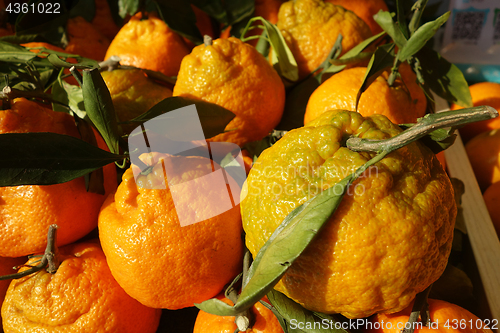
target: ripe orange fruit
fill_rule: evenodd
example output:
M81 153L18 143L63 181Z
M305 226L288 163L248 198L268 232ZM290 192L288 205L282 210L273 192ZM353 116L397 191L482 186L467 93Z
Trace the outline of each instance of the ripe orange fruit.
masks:
M432 326L426 327L419 323L415 325L415 333L446 333L455 332L466 333L493 332L488 328L486 323L467 310L457 305L449 303L445 301L432 299L428 299L429 309ZM364 331L367 333L398 333L402 332L406 325L412 325L407 323L412 309L410 306L400 312L392 314L378 314L373 317L368 324L368 328Z
M77 16L77 17L69 19L67 23L67 32L69 36L69 42L65 49L66 53L76 54L99 61L103 60L110 42L108 38L101 34L91 23L87 22L84 18Z
M106 195L87 192L84 179L81 177L68 182L52 185L28 185L22 186L0 187L0 237L2 241L0 245L0 256L15 257L27 255L44 250L46 245L46 236L48 228L51 224L57 224L61 227L57 240L60 246L71 243L84 236L97 226L97 215ZM0 111L0 133L51 132L80 137L73 119L69 114L53 111L38 104L19 97L11 102L11 109ZM113 191L117 185L115 164L111 164L104 167L104 186L107 194ZM105 147L102 138L97 137L101 149Z
M146 307L127 295L113 278L107 265L105 256L98 244L90 243L81 243L66 246L59 249L60 266L55 274L51 274L44 270L12 281L6 295L2 308L3 325L6 332L97 332L152 333L156 332L161 314L161 310ZM38 258L32 258L27 264L33 264ZM21 268L21 272L28 268Z
M56 46L48 43L42 42L28 42L30 43L19 44L22 46L29 48L43 47L50 50L61 52L65 52L66 51L61 48ZM31 52L38 53L41 51L37 49L32 49Z
M210 141L223 141L232 142L242 146L248 142L260 140L268 134L279 122L283 113L285 98L285 91L284 86L278 74L260 53L253 47L236 38L214 40L211 46L200 45L195 47L191 53L183 59L174 90L172 95L204 100L224 107L233 112L236 116L226 127L226 132L216 136Z
M25 263L27 258L23 257L15 258L0 257L0 276L8 275L16 273L16 272L13 268L17 266L21 265ZM6 293L11 281L9 280L0 280L0 305L3 303ZM0 315L0 332L3 332L2 327L2 319Z
M255 8L254 12L253 17L261 16L272 24L276 24L278 20L278 14L281 4L287 0L255 0ZM250 29L246 35L246 37L260 35L262 34L262 29L258 28ZM229 38L231 35L231 25L224 30L220 33L220 38ZM257 39L248 41L249 45L255 46L258 41ZM259 20L257 23L254 23L254 26L260 24Z
M153 106L164 99L172 96L172 91L168 88L149 79L143 71L139 69L116 69L112 71L103 71L101 74L110 92L113 103L119 122L124 122L132 119L142 114L147 111ZM128 134L140 124L137 123L120 124L123 132Z
M40 53L40 49L33 49L39 47L43 47L49 50L51 50L61 52L66 52L65 50L61 49L61 48L51 44L43 42L28 42L30 43L25 43L20 45L29 48L34 48L29 50L32 52L36 53ZM73 76L69 76L64 79L67 83L69 83L74 85L78 85L77 81L76 80ZM71 63L76 63L76 60L72 58L69 58L65 60ZM69 68L64 70L64 74L70 74ZM40 56L38 57L44 57L42 56L38 55Z
M348 318L362 318L378 312L394 312L405 308L417 294L439 278L446 266L451 247L457 209L450 180L435 156L428 148L416 142L397 150L370 168L352 185L334 214L274 288L311 310L324 313L341 313ZM246 244L254 257L277 227L292 210L320 192L334 185L368 161L375 154L354 152L345 147L345 138L351 136L377 140L393 137L402 130L381 114L363 118L359 113L338 110L325 113L305 126L288 132L276 143L262 153L250 171L243 191L241 207L243 226L246 233Z
M484 200L490 216L491 218L498 236L500 237L500 182L495 182L487 188L483 195Z
M393 122L399 124L416 122L417 118L424 116L427 104L424 92L416 82L416 76L408 64L402 64L399 68L402 79L398 78L392 87L388 85L387 80L391 71L386 71L373 82L361 96L357 111L364 116L369 116L375 114L383 114ZM365 67L357 67L344 70L334 75L320 85L309 98L304 119L304 123L306 124L328 110L342 109L355 111L357 94L362 84L366 69Z
M196 319L193 333L219 333L234 332L237 328L234 316L221 316L210 314L200 310ZM244 332L251 333L284 333L277 319L273 313L263 305L258 302L250 309L254 316L255 322L248 330ZM228 304L233 305L231 301L225 297L219 296L219 299ZM263 300L269 303L266 296Z
M465 146L466 151L477 181L482 191L484 191L493 183L500 181L500 130L497 130L481 133L469 141Z
M388 11L388 8L384 0L359 0L355 1L349 0L326 0L327 2L344 7L346 9L352 11L365 22L371 29L373 36L383 31L381 27L378 24L372 17L380 11Z
M226 187L208 186L202 177L212 172L212 164L210 160L200 157L186 157L152 153L152 156L141 155L142 161L153 168L148 175L141 174L135 181L133 168L139 168L134 165L126 171L115 195L110 195L103 205L99 217L99 236L113 276L128 294L146 306L173 310L192 306L216 295L240 272L242 263L242 229L239 208L239 204L220 214L217 207L209 205L202 194L206 194L213 198L221 198L227 191ZM189 205L198 214L214 216L203 221L182 227L178 215L185 213L184 206ZM189 182L197 187L182 190L182 197L178 192L179 188L171 190L172 184L179 185L184 182ZM164 167L171 171L168 175L168 186L165 186ZM175 203L172 194L175 190L176 198Z
M119 28L114 21L111 12L111 10L107 1L95 0L95 15L92 21L92 25L103 35L111 41L115 36L119 30Z
M436 156L441 164L444 170L445 169L446 171L446 161L445 156L443 151L438 153L437 152Z
M492 82L482 82L471 85L469 88L474 106L488 105L500 111L500 84ZM479 134L485 132L500 128L500 120L498 117L493 119L468 124L460 129L461 136L464 142L468 141ZM463 108L452 103L451 109L455 110Z
M171 30L164 21L159 18L153 13L148 13L146 18L139 12L130 19L120 30L112 41L106 53L105 60L115 54L121 58L121 65L128 65L160 72L168 76L176 76L178 72L183 57L189 54L189 49L180 35Z
M321 0L294 0L283 3L279 11L277 24L297 62L300 80L316 69L325 59L331 50L339 34L343 35L341 55L372 35L369 26L354 13L343 8Z

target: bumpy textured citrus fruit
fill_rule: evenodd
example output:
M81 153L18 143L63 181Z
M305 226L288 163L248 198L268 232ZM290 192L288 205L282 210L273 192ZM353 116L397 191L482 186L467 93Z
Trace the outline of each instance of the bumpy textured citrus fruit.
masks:
M128 294L147 306L158 308L177 309L192 306L218 294L226 283L230 282L240 271L242 258L241 219L238 205L220 214L196 223L181 227L176 208L186 204L195 210L196 214L216 212L216 207L208 205L204 199L207 195L219 198L227 188L210 187L202 178L212 172L212 165L210 160L200 157L188 157L154 154L151 160L147 160L148 156L142 155L144 163L153 167L149 174L139 176L136 183L132 169L126 171L115 195L108 197L101 210L99 217L99 236L113 275ZM198 185L182 191L182 196L174 201L170 187L181 184L188 181ZM168 175L168 185L165 189L164 167L171 171ZM156 187L162 183L163 189ZM158 161L154 165L151 161Z
M236 38L214 40L212 45L201 45L194 48L191 54L184 58L174 88L173 95L199 99L220 105L235 113L236 117L226 126L226 132L218 135L210 140L215 141L226 141L235 143L241 146L248 142L262 139L279 123L284 109L285 93L284 86L278 74L258 51L253 47L240 41Z
M235 321L235 317L231 316L220 316L207 313L203 311L200 311L197 316L193 333L218 333L235 332L237 328ZM284 333L277 319L273 313L263 305L258 302L250 309L256 322L245 332L250 333ZM218 297L224 302L230 305L234 305L231 301L224 297ZM264 298L264 301L268 302L267 298Z
M106 37L89 22L88 22L83 18L79 16L68 20L66 29L69 37L69 42L65 49L66 53L77 54L84 57L100 61L102 61L110 44L110 40Z
M27 259L26 257L12 258L4 257L0 257L0 276L8 275L16 273L16 270L12 269L15 267L21 265L25 263ZM9 280L0 280L0 305L3 303L6 293L11 281ZM0 315L0 332L3 332L2 327L2 320Z
M189 53L189 49L180 35L170 29L164 21L159 18L153 13L148 13L146 18L139 12L130 19L120 30L112 41L106 53L106 60L115 54L120 57L122 65L128 65L160 72L168 76L176 76L178 72L183 57Z
M138 69L131 70L119 69L111 71L105 71L101 73L104 80L110 92L113 103L119 122L124 122L132 119L147 111L153 106L164 99L172 96L172 91L167 87L157 83L147 77L143 71ZM125 133L129 133L139 125L138 124L121 124L120 126Z
M469 88L474 106L488 105L500 111L500 84L492 82L482 82L471 85ZM472 123L465 126L460 129L461 136L464 142L467 142L478 134L500 128L500 119L498 117L493 119ZM452 104L451 109L455 110L463 108L456 104Z
M143 333L156 333L162 310L145 307L125 293L112 276L101 248L96 243L81 243L66 246L59 249L60 266L55 274L51 274L43 270L19 279L12 281L6 295L5 301L2 306L2 315L4 328L6 332L74 333L102 333L106 332ZM33 264L38 258L33 258L27 264Z
M426 327L419 322L416 324L414 332L417 333L467 333L492 332L485 322L467 310L459 306L442 300L428 299L430 318L432 322L432 326ZM402 332L409 319L411 311L411 306L402 311L394 314L377 314L372 318L368 328L364 332L371 333L397 333Z
M344 7L346 9L352 11L359 17L365 21L370 28L373 34L375 35L382 32L382 28L378 24L373 18L373 15L377 14L380 10L384 11L388 11L388 8L384 0L358 0L354 1L350 0L326 0L327 2Z
M346 52L364 40L372 35L370 29L367 24L354 13L346 10L340 6L336 6L321 0L298 0L294 1L289 1L280 6L277 25L286 41L297 62L299 73L299 79L303 78L316 69L325 59L331 50L339 34L343 35L342 46L342 54Z
M498 236L500 237L500 182L496 182L489 186L483 195L484 200L491 218Z
M0 237L2 241L0 245L0 256L17 257L27 255L44 250L46 245L46 236L48 228L51 224L58 224L61 228L58 234L58 245L63 245L71 243L84 236L97 226L97 219L100 208L105 199L105 195L87 192L84 178L81 177L65 183L41 186L37 185L30 185L6 187L0 187ZM73 119L69 114L54 111L22 98L11 101L11 109L0 111L0 133L50 132L80 137ZM107 194L114 191L117 185L116 176L116 170L114 164L110 164L104 167L104 186ZM105 147L102 138L98 137L101 149Z
M486 190L493 183L500 181L500 129L495 130L479 134L468 142L465 146L466 151L477 181L482 191Z
M398 68L402 76L397 79L392 87L388 85L387 80L390 74L389 69L381 74L366 90L361 96L357 111L364 116L375 114L383 114L395 123L414 123L420 117L424 116L427 104L424 92L416 82L416 77L409 65L403 64ZM342 109L356 111L356 97L361 87L366 70L363 66L344 70L334 75L319 86L310 97L306 109L304 120L306 124L328 110Z
M350 318L365 317L377 312L394 312L405 308L419 291L423 290L441 275L445 268L451 247L456 208L451 182L433 152L418 143L412 143L392 153L366 171L350 188L337 210L301 256L295 261L275 288L311 310L327 313L341 313ZM321 191L334 185L373 157L374 153L360 153L349 150L343 143L346 137L353 136L370 139L387 139L402 131L381 114L364 118L358 113L338 110L325 113L304 127L289 132L274 145L262 153L250 171L245 189L246 197L241 204L243 224L246 235L246 244L254 257L275 229L292 210Z

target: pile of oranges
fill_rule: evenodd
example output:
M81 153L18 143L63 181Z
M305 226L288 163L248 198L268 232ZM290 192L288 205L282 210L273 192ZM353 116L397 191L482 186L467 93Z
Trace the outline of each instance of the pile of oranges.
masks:
M286 216L310 198L332 186L374 157L375 153L349 151L344 142L350 136L378 140L392 138L403 131L397 124L415 123L428 110L428 101L410 64L400 63L398 78L389 84L390 69L383 71L356 101L368 64L362 60L331 76L312 92L300 117L304 126L289 131L259 156L253 156L249 146L268 137L284 118L290 84L273 65L273 48L266 57L257 49L255 40L236 39L237 23L226 27L192 4L198 30L206 37L199 45L169 27L158 13L141 9L117 25L107 1L95 0L95 16L91 21L76 15L65 22L66 44L54 45L41 41L20 44L36 53L39 47L81 56L105 63L119 58L119 68L101 73L113 103L120 134L125 140L140 126L133 120L165 99L177 97L213 103L235 114L222 133L206 139L208 146L227 141L243 150L242 166L249 176L241 189L225 172L224 186L211 186L201 180L222 168L212 157L172 155L154 151L138 156L142 166L128 163L123 171L112 163L102 167L103 193L88 191L88 176L53 185L24 185L0 187L0 275L14 274L13 266L24 276L8 281L0 281L1 322L0 332L171 332L169 324L187 313L185 327L176 331L203 333L233 332L241 328L233 316L214 315L203 311L181 312L214 297L230 305L237 301L223 292L245 267L243 258L247 247L254 258ZM363 193L349 192L321 231L274 288L308 311L344 315L344 320L366 318L368 322L407 323L415 296L425 290L443 274L451 251L457 209L452 184L439 159L424 145L416 141L388 155L364 173L355 184ZM341 33L341 55L383 30L372 16L388 9L384 0L255 0L253 16L259 16L276 25L297 65L298 83L316 74ZM500 119L465 126L460 130L488 207L500 235ZM0 114L0 134L29 133L55 133L83 141L85 136L75 121L76 115L56 111L42 98L27 97L3 98ZM283 319L266 296L249 309L248 332L283 333ZM457 305L429 299L430 315L438 320L481 320ZM489 105L500 110L500 84L484 83L470 86L474 105ZM221 199L237 187L243 200L222 211L205 203L203 195ZM204 215L204 220L184 226L180 222L181 207L191 207L193 220ZM0 35L13 37L14 26L2 23ZM98 148L109 151L100 133L93 128ZM262 26L255 24L246 36L260 36ZM76 79L64 76L64 82L78 88ZM30 274L30 270L44 263L48 266ZM56 226L55 237L46 234ZM185 182L196 187L182 187Z
M483 193L484 200L498 236L500 237L500 213L499 209L500 197L500 121L496 118L489 120L483 121L467 125L460 129L460 133L465 145L466 151L473 170L480 188ZM483 105L488 105L500 111L500 84L492 82L483 82L470 85L470 90L474 106ZM453 103L451 109L459 109L461 108Z

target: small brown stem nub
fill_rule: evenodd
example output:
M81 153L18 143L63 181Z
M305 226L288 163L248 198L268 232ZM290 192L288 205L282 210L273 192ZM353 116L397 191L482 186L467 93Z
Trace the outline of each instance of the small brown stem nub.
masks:
M209 46L213 44L213 42L212 38L208 35L204 35L204 44L205 46Z
M0 276L0 280L18 279L31 274L39 271L45 268L49 273L54 274L57 270L60 264L58 256L58 250L56 244L56 231L58 227L55 223L49 226L48 236L47 237L48 241L46 249L44 254L38 264L22 272L17 273L8 275Z

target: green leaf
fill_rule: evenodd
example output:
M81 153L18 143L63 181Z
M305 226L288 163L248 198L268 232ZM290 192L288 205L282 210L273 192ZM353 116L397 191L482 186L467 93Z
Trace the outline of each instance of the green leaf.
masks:
M447 12L435 20L427 23L423 25L415 31L413 35L409 38L407 43L399 50L397 55L399 60L402 62L406 61L421 49L435 34L438 29L446 22L450 15L450 12Z
M191 99L177 96L167 98L157 104L145 113L131 120L130 122L136 122L138 126L139 124L171 111L190 105L195 104L205 138L210 138L224 132L227 125L235 116L235 114L228 110L216 104L200 100Z
M57 101L68 106L72 112L82 119L86 117L85 107L83 99L83 95L82 88L78 86L70 84L60 79L52 85L52 97ZM60 112L68 112L67 108L57 103L53 103L53 110Z
M124 18L128 15L132 16L136 13L138 12L139 8L140 0L118 0L118 11L120 18Z
M31 52L25 48L21 46L16 45L6 42L0 41L0 61L17 63L22 62L26 62L36 57L37 57L35 53Z
M277 71L279 75L293 82L298 81L298 69L297 64L279 29L273 24L261 17L256 17L249 20L248 26L259 19L263 24L273 50L272 53L272 62L273 66Z
M246 285L239 297L237 304L231 306L217 299L210 299L195 306L206 312L219 315L232 316L248 309L270 291L313 239L337 208L348 187L354 179L353 175L349 175L338 183L322 192L296 208L289 214L273 233L254 259L247 276L247 280L242 283Z
M435 154L445 150L451 146L455 142L457 135L454 128L443 128L433 131L419 140L430 149Z
M345 68L348 63L354 62L358 61L362 59L367 55L363 51L377 41L381 37L387 33L382 32L365 40L354 47L348 51L338 59L334 59L329 62L333 65L325 69L325 73L335 73L339 72Z
M99 66L97 61L90 59L77 56L72 56L79 62L75 64L65 61L59 58L59 56L54 52L50 52L50 53L47 58L50 63L57 67L70 68L74 66L75 68L80 69L98 68Z
M397 23L402 32L404 37L407 39L411 36L410 35L407 24L405 16L404 7L401 2L401 0L396 0L397 14Z
M383 11L380 11L372 17L375 19L375 20L381 27L393 40L399 48L405 47L407 40L397 23L394 22L391 13Z
M411 10L413 13L412 12L412 17L409 24L409 29L410 35L413 35L419 26L421 18L423 14L423 12L427 4L428 0L417 0L412 6Z
M342 328L336 329L335 327L336 319L330 316L322 314L319 318L315 313L304 308L300 305L278 291L272 290L267 295L269 300L276 310L285 320L288 328L288 332L321 333L347 333L349 332Z
M191 9L190 2L162 0L154 0L159 16L162 18L171 29L192 41L193 43L198 44L203 43L203 38L196 25L196 17L192 8Z
M430 48L424 46L416 55L421 64L420 72L424 81L424 85L427 86L439 96L451 103L455 103L463 107L471 107L473 104L468 85L463 74L455 65L450 63L437 52Z
M0 135L0 171L0 186L39 185L48 185L66 182L79 177L110 163L123 159L124 156L116 155L100 149L79 139L70 136L53 133L6 133Z
M82 74L83 78L83 83L82 90L85 109L88 116L104 139L107 145L112 153L119 153L119 142L120 138L117 125L115 112L110 93L98 69L96 68L90 70L84 70Z
M377 48L369 62L362 84L357 94L356 101L356 110L357 110L359 101L362 93L366 90L373 81L386 69L393 64L395 55L394 56L394 52L395 44L389 43L390 44L385 44Z

